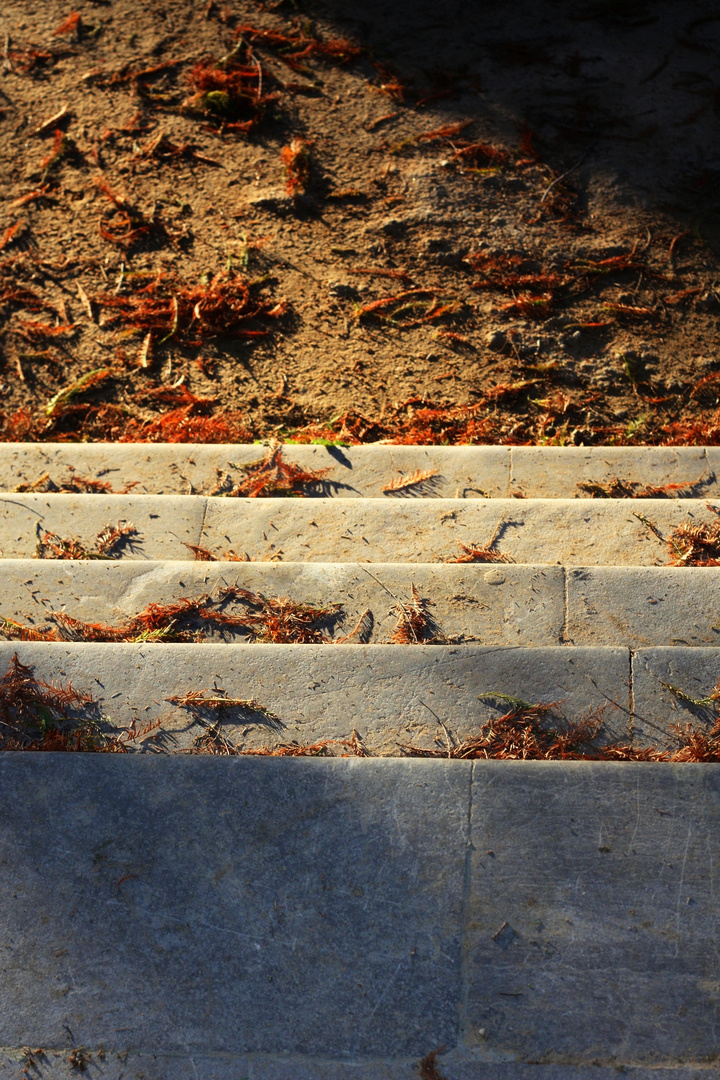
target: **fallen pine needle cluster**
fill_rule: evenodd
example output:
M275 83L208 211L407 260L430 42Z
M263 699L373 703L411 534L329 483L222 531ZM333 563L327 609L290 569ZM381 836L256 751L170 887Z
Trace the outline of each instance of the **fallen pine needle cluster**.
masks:
M326 631L340 615L342 605L335 604L320 608L285 598L270 598L236 586L220 588L215 598L206 593L195 599L182 598L171 603L151 603L141 612L117 626L100 623L89 623L72 617L65 612L49 612L48 618L52 624L37 628L0 616L0 634L9 640L60 642L85 642L140 643L144 642L197 643L205 641L208 629L224 635L230 632L240 632L254 642L280 644L319 644L332 642ZM240 613L230 614L225 607L231 602L241 605ZM54 556L72 559L78 555Z

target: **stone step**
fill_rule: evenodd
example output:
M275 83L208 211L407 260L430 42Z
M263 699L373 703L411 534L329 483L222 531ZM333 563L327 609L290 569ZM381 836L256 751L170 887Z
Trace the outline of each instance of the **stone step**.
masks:
M46 682L71 682L77 691L90 694L111 731L123 730L135 720L140 727L163 718L160 726L130 749L184 749L206 728L206 722L191 709L170 705L167 700L200 691L254 704L221 710L222 731L232 743L251 749L285 742L313 743L323 739L347 739L355 729L372 754L398 754L400 743L430 748L449 731L459 742L475 735L481 722L509 711L508 699L537 704L557 703L552 715L574 722L602 712L606 741L632 742L639 747L677 748L676 725L709 724L716 713L711 697L720 681L720 656L716 648L665 646L636 650L605 646L374 645L188 644L146 643L60 643L0 641L0 671L7 671L14 655Z
M0 758L0 892L3 917L3 976L0 985L0 1039L9 1076L20 1075L24 1047L37 1048L38 1075L71 1078L70 1051L83 1048L88 1074L110 1080L133 1075L158 1080L404 1080L421 1075L420 1060L441 1047L433 1070L447 1080L609 1080L620 1073L635 1080L699 1080L717 1071L716 867L720 858L720 765L688 765L159 757L150 755L4 754Z
M431 621L427 635L453 641L503 645L605 645L638 648L663 645L720 646L720 568L596 567L570 568L505 564L415 564L249 563L245 564L114 561L0 560L0 579L3 583L0 616L37 629L59 627L49 616L55 611L86 622L120 626L152 604L170 605L184 599L195 600L206 593L215 598L228 587L245 589L270 599L283 598L320 608L342 605L336 617L318 623L320 630L334 641L351 634L367 610L373 616L350 641L376 644L389 641L398 626L398 603L411 603L414 585ZM209 641L244 641L250 631L198 623ZM221 610L239 616L249 608L230 602Z
M78 538L91 551L96 536L109 524L132 523L138 532L122 549L123 558L188 560L188 544L204 547L220 559L238 557L258 561L361 562L441 562L465 557L465 548L490 545L518 563L594 566L661 565L669 563L668 546L646 525L649 520L665 538L681 523L712 523L718 519L703 499L662 500L483 499L479 500L427 499L386 501L379 499L333 500L225 498L170 495L133 495L8 494L0 497L0 558L29 558L35 554L38 530Z
M451 498L513 497L587 498L592 493L578 484L606 484L615 478L641 487L683 484L691 486L669 494L716 497L720 492L720 447L593 447L408 446L375 444L354 446L284 445L283 459L306 470L330 470L324 481L304 488L306 495L393 498L428 496ZM18 486L35 483L46 474L59 487L75 474L109 483L114 492L132 484L135 493L166 494L210 494L218 483L218 470L229 475L237 485L244 477L242 466L262 459L267 447L251 445L0 443L0 490L11 492ZM435 473L422 482L408 482L421 473Z
M187 749L206 726L192 709L172 706L168 699L202 691L256 704L221 710L222 731L233 744L251 748L288 742L313 743L323 739L347 739L355 729L373 754L397 754L399 744L411 743L428 749L445 736L443 724L459 742L476 734L481 722L509 711L508 697L536 704L557 703L554 714L575 722L602 709L607 739L670 750L678 745L674 725L697 721L703 726L715 712L709 699L720 679L720 654L713 648L675 646L632 651L617 647L522 647L466 645L304 645L228 644L224 645L0 642L0 669L7 670L14 654L42 680L71 683L97 701L97 711L114 730L122 730L135 719L139 727L162 718L162 725L131 749Z
M619 648L381 645L335 645L143 644L0 642L0 671L6 671L14 654L40 678L52 682L68 682L97 701L97 711L116 731L126 728L134 718L140 727L162 718L161 726L131 748L176 750L189 747L207 725L192 709L173 706L166 700L193 692L226 693L231 699L256 702L256 707L233 707L220 713L222 732L234 744L250 748L289 742L314 743L319 740L348 738L355 729L372 753L398 754L398 743L412 743L431 749L437 736L444 741L443 724L460 741L474 734L483 720L506 713L511 707L504 697L492 700L494 693L539 704L557 702L557 715L574 721L606 706L607 738L627 742L632 736L629 650Z
M0 560L0 578L3 582L0 616L38 629L56 626L48 613L61 612L86 622L120 625L152 604L170 605L182 599L196 599L207 593L216 598L222 589L239 588L273 599L289 597L294 602L324 609L339 605L340 611L317 624L320 631L334 640L351 635L366 611L372 616L351 640L358 644L388 642L399 624L399 604L412 603L414 585L429 619L427 638L509 645L559 645L563 640L565 599L564 570L556 567L465 565L336 564L288 563L242 563L102 561ZM197 622L211 641L241 641L251 638L251 631ZM231 601L221 607L225 614L239 616L251 610L246 604Z

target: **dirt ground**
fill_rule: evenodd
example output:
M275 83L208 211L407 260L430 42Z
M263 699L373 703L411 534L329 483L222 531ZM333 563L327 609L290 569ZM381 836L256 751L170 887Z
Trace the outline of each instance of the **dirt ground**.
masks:
M288 440L558 443L715 443L720 442L718 320L720 313L720 10L711 0L647 3L641 0L474 2L293 0L289 2L89 0L74 10L56 0L5 0L0 18L0 206L0 380L3 438L222 441L276 436Z

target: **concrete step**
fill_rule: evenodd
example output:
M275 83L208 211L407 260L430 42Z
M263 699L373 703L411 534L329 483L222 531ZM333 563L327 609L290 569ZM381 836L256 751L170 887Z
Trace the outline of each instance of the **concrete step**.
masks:
M320 740L348 738L355 729L373 754L398 754L400 743L432 748L439 737L444 748L447 731L458 741L475 736L484 720L508 712L510 698L535 704L557 703L552 714L574 723L602 709L606 740L671 750L679 746L674 726L697 722L704 731L715 714L710 698L720 677L718 649L697 647L660 647L633 651L616 647L511 647L507 646L329 645L158 644L1 642L0 670L7 670L14 654L43 681L72 683L77 690L91 695L98 706L87 715L102 716L112 732L123 730L135 720L140 727L163 720L145 739L130 745L130 749L187 749L218 715L223 734L234 744L249 749L289 742L314 743ZM202 692L256 705L204 710L175 706L167 702L192 692Z
M292 742L307 743L348 737L356 730L372 754L398 755L400 743L432 748L438 738L445 749L448 730L458 742L475 735L484 720L507 713L513 699L535 704L557 703L552 715L575 723L603 710L604 740L672 750L679 746L675 726L693 723L708 731L716 711L710 699L720 679L720 656L716 648L674 646L635 650L607 646L371 645L192 644L51 642L0 642L0 673L7 671L14 655L43 681L71 684L98 703L87 715L101 717L111 731L122 731L135 720L140 727L163 720L146 739L130 744L129 749L186 749L219 714L223 734L234 744L249 748ZM169 699L200 691L258 706L199 711L167 703Z
M398 603L410 604L414 585L431 621L427 635L456 642L533 646L569 644L641 647L667 645L716 646L720 643L720 568L608 567L571 568L521 565L257 563L246 564L115 561L0 560L0 579L3 583L0 616L37 630L61 628L50 616L55 611L94 624L122 625L151 605L169 605L207 595L217 599L223 589L242 588L270 599L285 598L320 609L340 605L337 615L317 623L318 630L335 641L352 634L366 611L372 616L350 640L356 643L388 643L398 626ZM208 641L244 641L253 637L251 630L200 620L188 625L201 629ZM249 607L231 600L221 610L240 617ZM15 639L18 630L6 626L5 635Z
M105 755L4 754L0 756L0 904L3 915L3 976L0 982L0 1040L9 1076L20 1075L21 1047L38 1047L38 1076L71 1077L70 1051L83 1049L89 1075L108 1078L143 1076L148 1080L404 1080L420 1076L420 1059L442 1047L431 1075L456 1080L609 1080L620 1073L636 1080L699 1080L717 1071L717 908L714 883L720 852L720 765L664 766L560 763L252 759Z
M6 672L14 654L41 679L57 683L70 681L77 691L90 694L97 704L87 715L102 717L114 732L125 729L134 719L140 728L162 719L161 725L129 748L177 750L189 747L217 718L225 738L248 749L291 742L312 744L320 740L348 738L355 729L372 754L398 754L400 742L432 749L438 737L446 747L444 725L459 742L473 735L484 720L507 713L511 706L503 695L535 704L557 703L556 716L576 721L605 706L607 740L625 742L632 739L630 657L627 649L547 647L376 645L256 645L127 644L0 642L0 672ZM204 710L171 705L167 700L200 691L256 705ZM662 727L661 713L652 719ZM652 745L660 738L654 730Z
M206 594L216 599L225 588L240 588L273 599L289 597L293 602L324 609L338 605L338 612L317 622L318 631L334 641L351 634L367 611L371 616L351 639L356 643L389 642L401 617L398 605L412 603L414 585L430 621L426 636L444 640L513 645L554 645L563 642L565 590L563 569L554 567L463 565L338 564L298 563L243 563L100 561L0 560L0 578L3 582L0 616L37 629L59 627L49 614L58 611L87 622L120 625L152 604L170 605L184 599L197 599ZM210 641L244 641L255 636L251 630L195 620ZM226 615L241 616L252 609L244 602L231 599L220 608ZM5 629L6 636L16 636L10 626Z
M200 545L220 559L238 557L258 561L363 562L433 562L464 559L467 547L492 547L516 563L580 565L660 565L669 563L668 547L647 524L649 520L665 538L681 523L715 522L717 517L702 499L666 500L581 500L537 499L450 500L438 499L398 500L365 499L347 500L264 499L179 496L32 494L13 494L0 497L0 558L29 558L35 554L39 530L79 539L91 551L96 537L108 524L133 523L136 532L119 551L123 558L187 560L189 545Z
M403 446L377 444L357 446L284 445L283 460L309 471L330 470L322 481L302 488L310 496L405 498L422 496L452 498L513 497L588 498L593 492L578 485L606 485L615 478L641 488L677 484L689 486L667 494L679 496L720 495L720 447L589 447ZM32 485L46 475L58 487L75 477L88 477L109 484L114 492L132 484L135 493L168 494L210 494L218 484L218 470L238 485L245 477L242 467L262 459L267 447L256 445L119 444L5 444L0 444L0 490L11 492L20 485ZM417 474L434 473L418 482Z

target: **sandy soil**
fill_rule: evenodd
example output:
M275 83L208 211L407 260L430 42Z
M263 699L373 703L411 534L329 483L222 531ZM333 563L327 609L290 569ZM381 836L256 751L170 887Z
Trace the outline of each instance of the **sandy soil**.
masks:
M245 439L250 438L511 442L719 442L718 245L720 241L720 13L712 0L470 3L297 0L281 3L95 0L72 10L53 0L5 0L0 27L0 158L1 164L0 293L3 438ZM227 88L243 84L246 97L235 99Z

